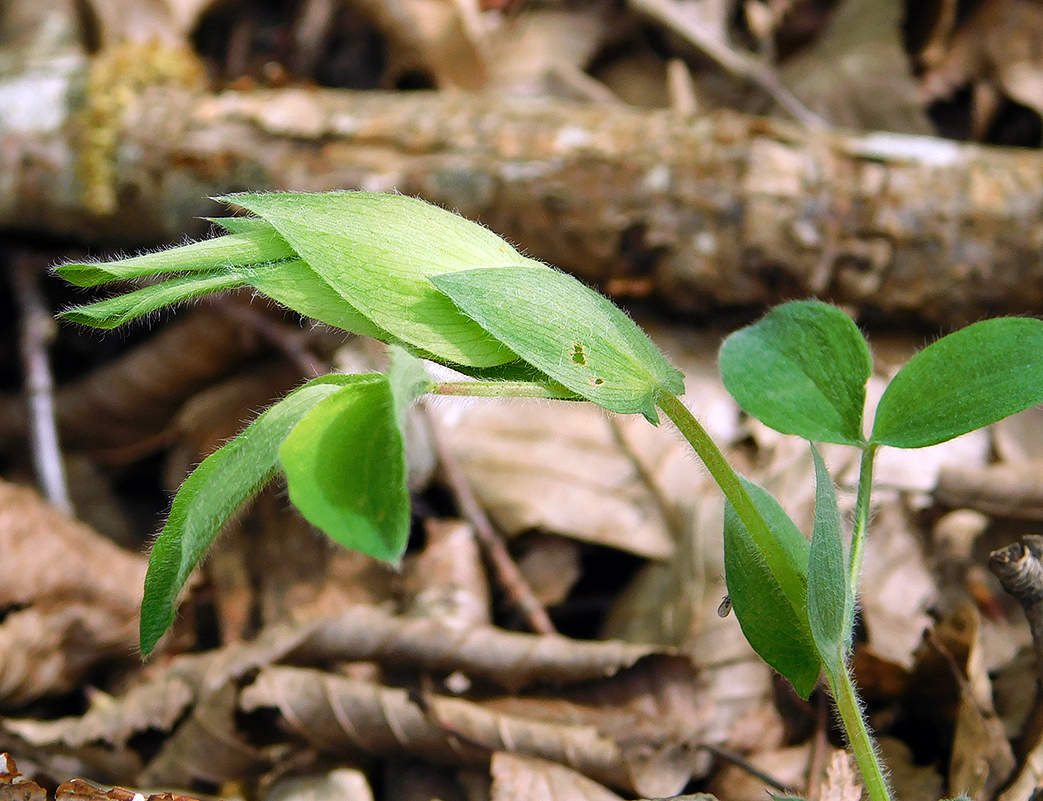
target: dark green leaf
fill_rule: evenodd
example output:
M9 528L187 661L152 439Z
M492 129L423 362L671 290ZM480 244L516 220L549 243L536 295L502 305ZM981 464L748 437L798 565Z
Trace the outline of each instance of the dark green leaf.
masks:
M683 394L683 375L670 365L644 332L615 305L571 276L546 268L515 266L454 272L433 277L432 282L462 310L521 357L576 394L619 414L640 412L653 422L658 420L654 402L659 393Z
M359 382L344 388L319 403L300 420L279 449L279 460L286 474L290 498L307 520L340 544L396 565L404 552L409 531L410 516L403 443L389 381L382 375L378 380Z
M864 441L862 429L866 383L871 372L871 358L865 340L852 320L837 308L820 302L801 301L788 303L775 308L760 321L737 332L727 338L720 352L720 367L725 386L744 410L774 429L813 441L861 445Z
M103 329L112 329L145 315L179 302L204 295L245 285L245 281L235 274L215 271L178 277L104 300L69 309L62 312L61 317L72 322Z
M275 475L278 448L297 422L314 406L349 383L373 378L350 376L326 376L307 383L267 410L234 439L206 458L184 482L175 497L169 517L151 552L141 612L140 646L143 655L148 655L174 620L178 595L192 571L225 523Z
M815 644L828 671L838 672L844 669L846 653L851 632L853 605L848 597L848 587L844 541L842 536L841 519L833 483L823 460L817 449L812 445L816 477L816 503L814 529L809 558L807 600L810 625Z
M790 604L778 580L771 571L763 555L730 504L725 507L724 550L727 588L732 605L746 638L757 653L770 665L789 680L800 695L806 699L816 685L821 669L821 662L813 641L805 605L795 608ZM771 495L757 485L744 481L753 502L777 538L777 546L800 576L807 576L809 543Z
M878 406L872 436L875 442L899 448L920 448L940 443L995 422L1043 401L1043 322L1025 318L1000 318L976 323L937 341L913 357L898 373L887 388Z

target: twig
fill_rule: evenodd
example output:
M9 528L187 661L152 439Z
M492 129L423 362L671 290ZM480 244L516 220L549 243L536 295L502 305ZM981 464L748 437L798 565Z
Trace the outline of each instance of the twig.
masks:
M22 254L15 256L11 269L12 284L21 312L21 326L19 348L25 383L25 392L29 416L34 467L41 490L52 506L69 516L73 513L58 434L55 410L54 385L47 349L56 332L54 320L41 295L31 260Z
M1029 625L1036 655L1037 677L1043 681L1043 535L1025 535L1020 542L992 552L989 561L989 568L997 577L1005 590L1023 606Z
M707 743L700 743L697 748L708 751L714 756L733 765L758 780L779 792L789 795L796 795L798 791L790 787L754 765L739 754Z
M779 81L777 74L769 65L731 48L726 44L708 33L685 14L679 3L674 0L630 0L630 6L663 24L727 71L751 82L759 87L806 128L824 128L828 126L823 119L811 111Z
M438 424L428 412L428 419L444 476L460 507L462 515L473 527L477 537L510 600L522 613L533 631L540 634L556 634L556 629L549 616L511 556L476 497L470 484L448 446Z

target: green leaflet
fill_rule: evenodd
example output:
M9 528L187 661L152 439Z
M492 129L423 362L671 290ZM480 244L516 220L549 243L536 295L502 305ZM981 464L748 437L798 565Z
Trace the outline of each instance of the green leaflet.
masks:
M104 300L63 311L60 316L72 322L107 330L114 328L150 313L182 301L220 291L244 286L244 279L233 273L218 270L178 277Z
M816 503L814 529L809 557L807 601L810 626L816 647L828 672L838 672L845 669L845 661L853 624L853 601L848 597L847 564L839 510L832 480L818 450L811 445L816 475Z
M877 409L872 436L874 442L901 448L918 448L933 445L988 425L1043 401L1043 322L1034 319L1009 317L981 321L940 339L914 356L898 373L886 389Z
M293 251L271 226L246 226L239 232L174 248L108 263L68 263L54 268L57 274L77 286L88 287L116 281L170 274L203 272L222 269L237 265L273 262L292 257Z
M865 340L852 320L836 307L814 301L789 302L775 308L759 321L729 336L722 346L719 359L722 377L726 387L743 409L772 428L813 441L861 445L865 442L862 430L866 383L871 372L871 358Z
M609 410L620 413L641 413L657 424L656 399L662 391L679 396L684 390L682 374L669 364L647 335L615 305L571 276L545 267L511 266L460 271L432 277L431 281L470 317L525 360L573 392Z
M475 367L489 367L515 360L515 354L461 312L428 282L430 277L463 269L515 265L535 265L490 231L455 214L407 196L348 192L319 194L278 193L233 195L223 199L246 209L269 222L314 271L364 317L399 340L442 361Z
M177 492L167 521L151 552L141 612L140 647L143 655L148 655L174 620L178 595L192 571L221 529L242 505L258 493L275 474L279 446L297 423L311 408L343 387L353 383L380 380L379 376L335 376L317 377L268 409L234 439L207 457L188 477Z
M403 441L391 386L385 375L376 379L347 386L314 406L293 429L279 449L279 461L286 474L290 498L307 520L336 542L397 566L405 549L409 531L410 509Z
M813 641L805 604L791 605L782 587L744 525L729 502L725 507L724 550L727 589L735 612L746 638L760 657L789 680L800 695L807 699L815 686L821 670L821 661ZM810 547L808 542L771 495L761 487L744 480L744 484L753 502L776 537L776 544L782 556L789 561L799 576L806 576Z

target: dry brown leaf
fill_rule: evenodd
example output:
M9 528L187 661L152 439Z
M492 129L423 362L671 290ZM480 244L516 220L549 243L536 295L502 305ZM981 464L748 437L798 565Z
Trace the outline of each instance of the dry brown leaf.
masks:
M65 692L77 686L87 671L102 660L131 655L136 641L136 621L145 572L145 557L122 549L87 527L56 512L32 490L0 481L0 610L10 611L0 622L0 704L19 704L48 693Z
M432 619L414 619L397 617L374 607L355 607L335 617L320 621L293 652L294 660L317 661L334 659L346 661L373 661L434 671L459 671L472 677L484 678L510 690L516 690L537 682L566 683L610 676L661 650L655 646L630 644L618 641L581 641L555 635L536 635L512 632L492 627L478 627L462 631Z
M144 766L140 755L131 745L132 738L152 730L167 734L182 717L194 700L194 693L187 683L175 676L137 686L119 698L96 699L91 708L82 716L49 721L29 719L5 719L0 726L34 747L48 751L72 755L101 774L114 779L138 775Z
M843 0L832 13L826 31L798 56L783 66L782 75L787 86L813 110L835 125L865 131L881 130L924 135L933 133L933 128L923 111L909 61L901 39L903 4L897 0Z
M750 756L749 761L753 766L771 777L775 781L785 786L794 788L803 786L807 773L811 751L809 744L771 750L764 750ZM765 783L737 766L728 764L722 766L714 775L708 788L717 796L728 801L764 801L768 787Z
M462 699L431 696L421 699L401 690L308 669L273 667L262 670L253 684L242 691L241 703L245 712L269 707L279 709L286 727L318 748L340 752L382 754L407 752L436 762L456 764L484 764L492 753L503 750L564 764L603 784L647 795L669 795L684 786L655 775L633 775L627 768L622 745L587 725L557 724L499 713ZM651 744L640 742L627 742L628 751Z
M374 801L373 793L365 773L355 768L340 767L320 775L295 776L275 782L263 797L263 801ZM403 797L395 794L388 794L397 801L407 801ZM429 796L425 801L432 801L436 796Z
M426 544L422 552L413 558L407 557L403 575L403 586L407 597L406 614L411 617L437 619L449 627L464 630L477 626L491 625L490 590L481 555L472 527L462 520L440 520L431 518L425 521Z
M895 797L907 801L937 801L945 796L943 792L944 780L934 765L916 765L911 751L905 743L894 738L882 737L876 742L883 762L888 768L889 778Z
M840 750L834 750L831 755L824 782L818 797L819 801L859 801L862 797L862 781L852 758L848 752Z
M955 89L968 83L983 91L975 93L976 105L985 102L985 108L975 108L973 112L973 135L977 138L984 136L998 106L994 97L998 92L1043 115L1043 6L1033 0L986 0L976 6L975 13L956 31L942 55L942 47L930 55L938 61L929 64L922 78L922 95L927 101L950 96Z
M507 752L498 752L492 756L491 769L493 780L490 801L622 801L620 796L579 773L559 764L517 755Z
M227 684L216 691L199 698L190 715L164 742L160 750L137 778L137 782L145 786L174 786L187 787L200 780L220 786L226 782L255 778L270 765L258 750L243 740L237 730L235 718L238 696L237 688L232 684Z

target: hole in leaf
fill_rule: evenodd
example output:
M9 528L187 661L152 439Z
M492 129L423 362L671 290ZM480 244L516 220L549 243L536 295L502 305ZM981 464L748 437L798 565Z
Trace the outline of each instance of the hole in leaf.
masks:
M586 358L583 345L579 343L574 343L574 351L572 357L573 362L579 365L586 365Z
M604 382L603 378L597 377L593 377L589 382L594 386L601 386Z

